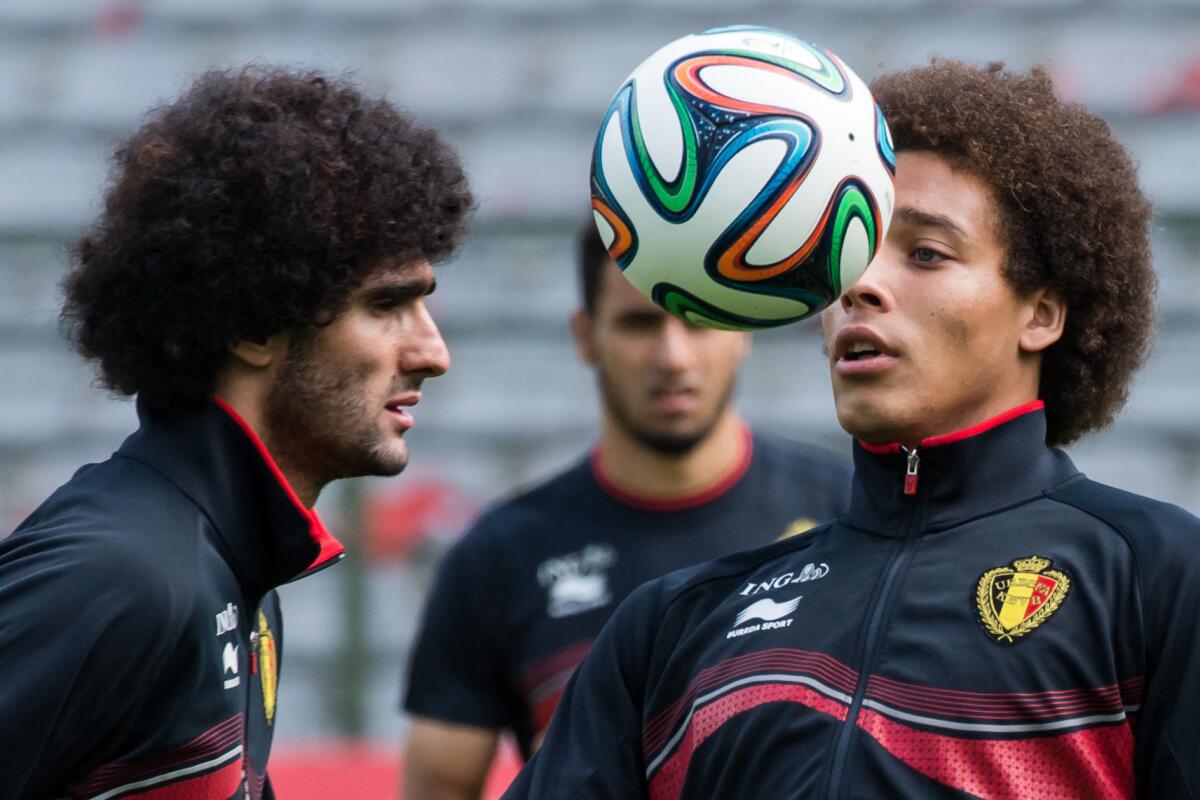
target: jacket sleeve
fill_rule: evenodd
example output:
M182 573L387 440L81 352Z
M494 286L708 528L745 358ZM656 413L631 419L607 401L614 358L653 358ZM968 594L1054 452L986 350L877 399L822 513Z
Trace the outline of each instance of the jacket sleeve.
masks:
M83 538L37 536L18 531L0 544L0 751L0 798L48 797L94 766L113 757L111 749L120 745L115 732L145 700L154 676L164 671L163 659L173 645L162 619L168 596L153 592L154 577L146 578L150 567L112 552L100 552Z
M569 681L540 749L504 795L505 800L515 800L519 798L589 800L632 800L647 797L642 739L643 706L651 646L655 636L657 581L639 588L624 601L601 632L594 646Z
M1200 638L1197 634L1197 616L1200 612L1200 521L1178 508L1159 506L1151 519L1133 520L1127 529L1136 546L1146 640L1147 665L1142 707L1136 714L1136 768L1139 798L1150 800L1200 800ZM1139 530L1157 529L1157 536L1139 536Z

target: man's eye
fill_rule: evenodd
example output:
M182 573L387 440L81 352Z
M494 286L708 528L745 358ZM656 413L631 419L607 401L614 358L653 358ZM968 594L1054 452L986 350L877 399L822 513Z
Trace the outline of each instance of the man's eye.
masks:
M912 258L916 261L924 263L931 263L940 258L940 254L935 251L928 248L916 248L912 254Z
M381 298L373 302L371 306L377 313L386 314L390 314L395 312L412 301L396 297L388 297L386 298Z
M645 331L654 329L661 324L661 320L656 316L631 316L619 318L618 325L621 329L629 331Z

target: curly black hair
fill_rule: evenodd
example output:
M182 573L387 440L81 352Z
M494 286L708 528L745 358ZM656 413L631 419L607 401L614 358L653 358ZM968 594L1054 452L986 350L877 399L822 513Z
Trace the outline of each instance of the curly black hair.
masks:
M463 233L474 201L458 157L433 130L422 127L384 100L364 97L348 80L263 66L205 73L178 100L150 112L144 125L116 151L102 214L71 251L72 269L64 280L63 331L83 355L98 362L101 383L119 394L134 395L152 410L171 413L206 403L231 346L240 341L262 341L282 331L328 323L352 293L386 259L442 261L452 254Z
M1001 235L1007 246L1004 276L1023 294L1045 286L1058 293L1068 307L1064 334L1043 356L1039 392L1046 405L1048 445L1063 445L1110 423L1127 398L1133 375L1145 360L1151 340L1156 282L1151 263L1149 240L1150 204L1139 188L1133 163L1105 122L1078 105L1058 100L1046 69L1036 66L1028 75L1006 71L1002 62L979 68L957 61L937 59L929 66L905 70L877 78L870 87L889 124L897 151L928 151L947 159L954 167L983 178L995 191Z

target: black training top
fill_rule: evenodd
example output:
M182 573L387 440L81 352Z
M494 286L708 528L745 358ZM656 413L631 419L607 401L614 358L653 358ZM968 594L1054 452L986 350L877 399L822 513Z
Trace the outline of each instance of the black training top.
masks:
M1200 520L1180 509L1094 483L1078 473L1064 453L1044 446L1045 416L1035 403L961 435L938 437L905 454L897 447L856 449L852 506L840 519L800 537L678 572L639 589L617 611L567 688L542 747L505 798L867 798L1103 800L1196 798L1200 788L1200 647L1194 619L1200 606ZM820 564L821 578L802 581L808 564Z
M618 603L644 581L700 561L763 544L809 528L839 513L848 502L850 465L825 451L773 438L754 436L744 431L744 456L726 479L700 495L654 502L622 492L603 477L596 454L539 486L492 509L457 543L443 562L427 606L411 665L405 708L412 713L444 721L513 731L527 756L533 739L546 727L565 683Z
M140 411L142 425L108 461L83 467L0 544L0 797L10 800L152 798L156 800L265 800L274 796L267 775L282 647L281 617L274 587L339 560L342 549L312 512L300 504L261 442L233 410L219 400L198 412L164 420Z

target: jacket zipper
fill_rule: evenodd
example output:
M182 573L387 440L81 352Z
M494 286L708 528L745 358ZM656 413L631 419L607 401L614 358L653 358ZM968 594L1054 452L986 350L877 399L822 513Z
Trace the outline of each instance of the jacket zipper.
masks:
M871 610L858 681L847 715L839 733L833 756L827 796L834 800L842 794L843 775L851 737L856 727L879 640L883 614L897 577L906 563L920 528L923 509L922 499L917 494L920 461L918 448L902 448L906 456L903 494L915 497L910 513L904 542L887 565L883 584Z
M257 653L257 645L260 635L257 630L252 630L249 635L250 661L249 672L252 677L258 673ZM255 616L255 621L257 621L257 612Z
M907 451L906 466L906 471L904 485L904 494L910 496L915 495L918 487L919 469L920 462L918 449L915 447Z

